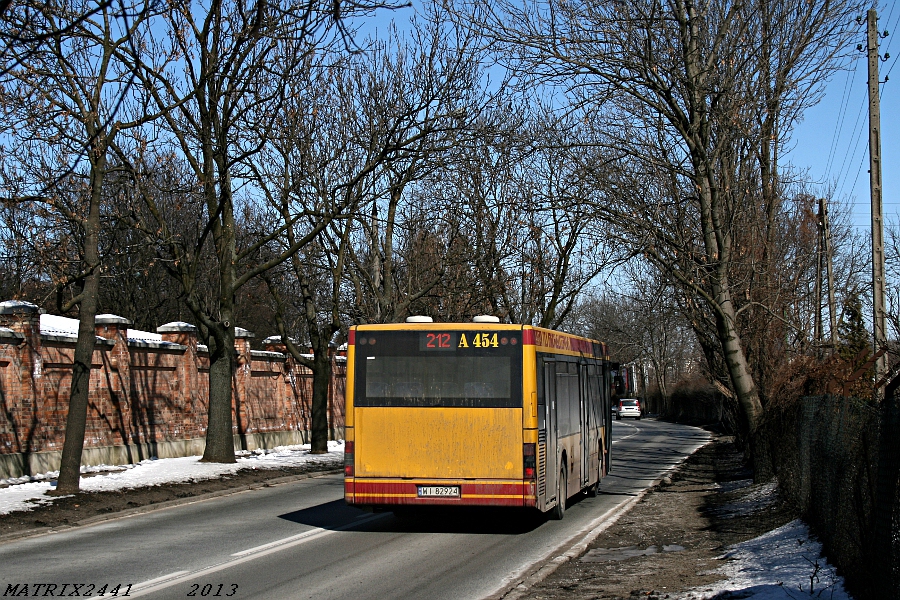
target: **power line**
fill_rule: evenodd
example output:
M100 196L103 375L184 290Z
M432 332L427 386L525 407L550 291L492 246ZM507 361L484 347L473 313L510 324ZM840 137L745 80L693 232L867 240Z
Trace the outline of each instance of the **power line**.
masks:
M897 18L891 26L890 20L895 4L892 3L890 12L886 21L889 26L888 32L896 32L897 28L900 23L900 12ZM886 83L892 70L897 61L896 56L891 63L885 76L885 81ZM889 36L888 41L884 48L886 56L888 53L894 36Z
M862 136L863 129L860 125L861 119L867 105L867 101L864 93L860 106L856 121L852 131L851 142L847 149L838 174L838 190L836 196L839 197L845 186L847 176L857 154ZM849 157L850 165L846 165ZM851 155L850 148L853 148ZM848 168L845 174L845 167Z
M891 6L890 10L886 19L886 23L887 21L889 23L894 10L895 3L893 2L891 2Z
M865 151L860 161L859 167L856 175L850 188L850 189L854 189L861 173L862 168L866 161Z
M845 119L846 111L849 100L851 87L850 83L852 74L855 74L855 67L852 69L848 69L845 80L845 84L840 106L840 117L838 125L834 133L828 158L825 169L825 177L827 181L830 174L832 165L836 152L842 129L843 123Z

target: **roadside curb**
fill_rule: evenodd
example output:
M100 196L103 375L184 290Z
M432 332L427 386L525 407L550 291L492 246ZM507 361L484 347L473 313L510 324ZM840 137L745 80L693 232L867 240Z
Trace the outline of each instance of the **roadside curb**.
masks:
M86 518L73 523L56 526L47 529L12 533L0 535L0 545L19 540L39 537L90 526L100 523L122 519L184 505L202 502L207 500L289 483L306 479L343 473L343 469L332 469L312 472L275 478L250 485L241 485L233 488L150 504L111 513L98 515ZM201 484L204 480L198 480L196 484Z
M512 582L504 586L498 591L484 598L484 600L517 600L529 592L531 588L546 579L564 564L580 556L597 537L612 526L648 493L656 488L682 466L688 458L704 447L714 442L715 437L711 434L710 439L667 469L648 486L634 497L619 505L612 508L592 522L598 524L582 536L580 532L559 546L544 558L534 563L529 570Z

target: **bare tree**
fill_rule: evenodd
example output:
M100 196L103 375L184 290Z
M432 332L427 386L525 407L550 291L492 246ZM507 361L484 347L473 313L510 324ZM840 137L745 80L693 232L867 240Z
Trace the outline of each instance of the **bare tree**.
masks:
M726 1L699 4L677 1L570 3L552 1L524 6L511 3L478 6L494 40L519 61L510 65L528 75L563 86L573 100L572 107L598 125L597 142L620 152L623 168L615 178L598 171L598 185L617 191L597 206L597 214L617 226L625 242L640 251L712 311L729 378L752 441L764 411L740 333L733 263L741 258L734 227L749 206L742 189L759 187L744 176L753 171L747 160L750 148L762 148L759 125L764 109L786 101L790 93L808 101L816 83L835 67L851 33L850 18L858 9L857 2L794 2L781 13L761 9L759 3L748 4ZM756 447L753 461L758 478L768 477L769 467L764 448ZM801 37L777 38L775 31L785 34L792 28L805 32ZM757 79L765 81L766 97L761 102ZM794 116L778 111L776 126ZM773 59L776 46L783 54L781 63Z
M581 301L574 312L570 328L579 333L608 343L611 355L618 362L636 364L651 380L651 386L658 390L662 405L649 409L664 416L670 413L669 401L672 387L695 370L699 353L694 332L676 300L680 291L669 283L663 274L644 261L633 259L616 270L615 282L596 288Z
M465 220L461 227L470 236L473 267L487 307L495 314L515 322L555 328L564 323L583 289L623 254L610 244L602 223L595 220L593 207L597 194L594 181L584 178L579 163L571 158L576 151L579 124L568 119L559 119L538 107L513 103L499 110L495 120L503 126L485 130L482 143L472 150L448 182L446 196L463 198Z
M348 277L357 297L356 321L393 322L405 317L413 306L444 283L460 235L457 202L429 196L430 183L448 173L464 153L473 148L485 109L498 95L487 93L474 36L448 22L437 6L426 18L415 21L408 38L393 33L387 40L374 41L372 54L356 64L346 87L357 99L370 98L359 106L354 143L361 147L384 147L392 149L366 182L367 196L359 206L353 238L348 251ZM431 267L416 266L411 250L429 237ZM427 221L429 234L424 237L420 225Z
M204 223L199 240L188 248L169 233L170 221L155 207L151 206L155 222L146 232L160 231L159 241L173 257L169 265L184 291L184 298L210 348L210 398L205 461L233 462L232 387L236 291L259 275L276 266L316 236L316 230L307 234L284 252L259 263L260 249L285 231L283 225L242 247L238 246L236 212L241 202L262 201L253 186L241 188L234 183L242 180L248 159L261 151L283 111L284 92L293 72L312 54L331 44L344 44L345 18L365 14L384 4L376 2L343 2L328 6L307 0L275 2L234 0L201 6L185 1L168 3L163 21L141 31L142 39L127 57L150 103L164 113L160 131L145 131L138 145L174 144L187 161L204 206ZM215 302L205 303L198 293L195 259L210 240L217 262ZM149 165L149 161L132 161L135 167ZM325 228L328 219L323 219L318 228Z
M311 369L313 374L310 441L312 453L327 453L328 432L327 403L331 379L331 341L342 325L340 305L341 274L346 257L348 215L355 211L359 201L360 182L384 156L384 148L375 148L361 154L348 143L348 123L336 84L351 57L327 53L320 56L310 56L301 69L296 70L285 91L288 98L272 135L261 153L249 162L249 169L265 194L266 207L260 219L268 223L279 223L279 234L263 250L276 256L295 248L286 262L260 275L266 284L274 311L274 317L282 342L294 361ZM308 243L298 244L298 239L306 239Z
M0 27L0 70L4 75L20 64L22 58L29 57L28 52L23 56L23 48L35 49L54 40L69 37L88 21L92 19L102 20L106 16L113 14L118 18L136 20L141 18L141 12L150 10L152 5L145 3L133 4L127 0L97 0L87 3L77 3L71 7L71 18L52 22L47 22L42 2L0 0L0 21L13 25L9 27Z
M326 451L328 428L326 412L331 369L330 348L336 333L346 326L344 316L351 310L341 305L348 262L365 273L355 273L358 287L369 285L367 298L374 298L381 315L393 310L402 291L392 287L397 273L392 235L404 187L436 163L454 130L462 130L459 107L469 95L476 64L464 44L452 45L442 23L418 20L410 33L415 41L407 41L393 30L388 41L366 43L367 51L354 54L326 53L310 57L290 82L283 115L262 153L252 159L251 170L263 189L274 220L280 224L280 234L268 246L276 255L299 247L279 269L263 274L273 297L280 336L295 361L313 370L313 387L311 439L313 451ZM361 234L360 224L372 225L366 218L383 196L388 196L385 241L374 235L379 251L383 250L381 286L373 285L366 258L373 256L368 247L353 249L353 240L373 241L372 228ZM312 358L297 343L308 342ZM310 240L298 247L298 239Z
M43 249L48 248L50 233L41 215L41 205L37 202L20 202L15 200L9 201L4 198L0 207L0 268L0 297L7 299L35 301L36 299L52 296L52 285L48 280L47 264L44 260Z
M79 324L62 460L56 493L69 494L79 489L80 467L86 421L91 364L95 340L94 318L97 311L101 271L100 236L104 183L110 168L107 156L116 136L152 117L145 115L134 121L122 120L120 109L132 82L131 74L114 56L131 42L131 33L150 13L137 4L129 6L124 13L115 13L106 5L85 0L80 2L46 2L5 13L3 29L18 31L17 41L4 48L13 65L6 70L2 85L4 119L17 143L6 148L2 157L9 201L37 201L47 204L67 222L77 250L77 269L56 282L58 311L63 312L79 307ZM63 294L68 290L74 290L67 299Z
M900 339L900 222L889 222L887 229L887 240L885 247L887 306L886 316L894 340Z

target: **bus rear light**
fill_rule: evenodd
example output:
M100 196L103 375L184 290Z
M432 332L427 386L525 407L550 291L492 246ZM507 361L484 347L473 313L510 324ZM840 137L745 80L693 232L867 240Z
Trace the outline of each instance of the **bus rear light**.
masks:
M536 467L536 444L532 443L525 443L523 447L523 455L524 477L526 479L535 479Z
M344 473L346 477L352 477L354 474L354 441L345 441L344 468Z

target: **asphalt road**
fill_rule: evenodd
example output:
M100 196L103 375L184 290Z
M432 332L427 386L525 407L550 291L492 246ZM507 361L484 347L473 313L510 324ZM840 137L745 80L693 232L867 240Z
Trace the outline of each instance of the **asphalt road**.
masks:
M427 519L399 520L390 513L371 514L343 505L341 476L330 475L226 496L49 535L17 541L0 546L0 595L26 591L30 597L117 597L175 598L210 597L250 599L311 598L319 599L449 598L474 599L495 594L599 525L605 515L624 504L709 439L703 430L645 419L640 421L614 422L612 473L604 479L598 497L572 499L563 521L548 521L531 513L500 511L470 511L463 513L441 513Z

